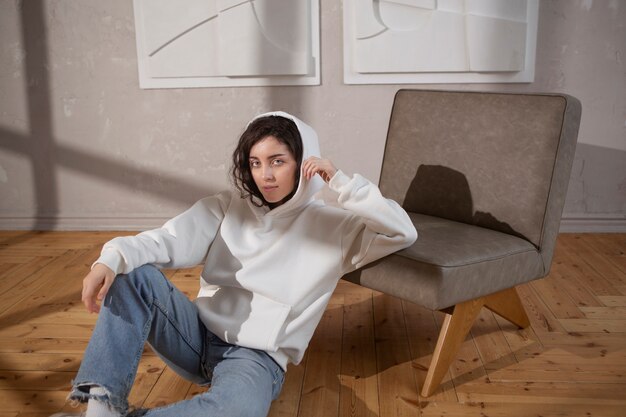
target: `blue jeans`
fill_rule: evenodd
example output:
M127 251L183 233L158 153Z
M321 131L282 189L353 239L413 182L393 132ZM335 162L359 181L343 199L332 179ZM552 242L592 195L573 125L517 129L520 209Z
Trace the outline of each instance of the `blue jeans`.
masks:
M189 399L158 408L134 411L128 415L192 417L197 416L266 416L272 401L278 397L284 381L284 371L267 353L226 343L206 329L199 317L196 305L183 294L154 266L145 265L126 275L117 276L104 301L93 333L73 385L70 400L84 402L93 397L89 392L90 386L101 386L107 393L99 398L124 416L128 411L128 396L134 381L139 361L146 341L171 368L183 377L199 385L211 385L210 390Z

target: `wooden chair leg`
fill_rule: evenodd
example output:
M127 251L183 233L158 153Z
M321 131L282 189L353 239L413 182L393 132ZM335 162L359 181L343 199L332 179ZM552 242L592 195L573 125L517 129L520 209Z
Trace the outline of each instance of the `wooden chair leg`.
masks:
M452 362L461 344L465 339L474 321L484 304L484 299L480 298L457 304L454 308L452 314L446 314L429 368L421 394L425 397L432 395L439 385Z
M484 306L521 328L525 328L531 325L515 287L487 296L486 298Z
M446 310L446 314L422 390L421 395L427 397L433 394L436 390L455 357L461 344L465 339L482 307L484 306L522 328L528 327L530 322L515 288L511 288L490 295L458 304L452 310Z

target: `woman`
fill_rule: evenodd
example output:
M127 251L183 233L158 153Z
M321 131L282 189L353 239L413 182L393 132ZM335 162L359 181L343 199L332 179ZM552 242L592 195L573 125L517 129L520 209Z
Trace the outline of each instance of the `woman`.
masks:
M382 197L377 187L359 175L348 177L327 160L320 158L317 136L313 129L292 115L276 112L258 116L247 127L234 151L232 173L237 191L227 191L201 200L160 228L129 237L116 238L104 245L101 255L83 281L83 301L89 311L100 314L69 398L77 402L88 402L87 417L119 416L128 414L127 397L134 380L138 362L146 341L180 375L198 384L212 385L209 390L190 399L160 408L133 411L128 415L171 416L266 416L271 403L280 393L288 363L299 363L340 277L346 273L410 245L418 236L406 212L396 203ZM194 266L202 262L204 266L197 299L192 303L164 277L158 268L181 268Z

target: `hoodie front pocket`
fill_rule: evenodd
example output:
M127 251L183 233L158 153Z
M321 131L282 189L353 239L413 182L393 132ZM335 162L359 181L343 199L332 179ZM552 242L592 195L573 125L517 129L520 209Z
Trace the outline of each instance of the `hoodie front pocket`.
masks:
M291 310L290 306L276 301L264 296L244 289L232 287L220 287L211 297L199 297L196 301L202 321L209 330L226 342L237 345L271 352L278 351L277 340Z

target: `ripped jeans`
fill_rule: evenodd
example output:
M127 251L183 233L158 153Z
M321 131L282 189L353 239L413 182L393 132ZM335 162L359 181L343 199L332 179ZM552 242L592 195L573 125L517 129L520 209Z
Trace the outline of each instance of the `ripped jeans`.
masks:
M278 397L284 381L284 371L267 353L226 343L206 329L199 317L196 305L182 293L154 266L145 265L126 275L117 276L102 305L98 320L68 399L83 403L93 396L88 392L91 386L102 386L107 394L98 398L123 415L156 417L229 416L266 416L272 401ZM128 396L133 384L145 341L149 343L162 359L179 375L199 385L212 385L209 390L192 398L159 408L137 410L128 414Z

